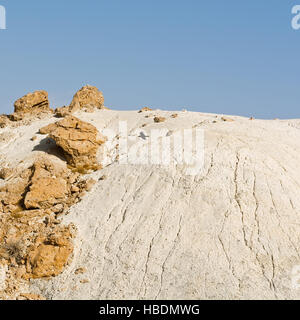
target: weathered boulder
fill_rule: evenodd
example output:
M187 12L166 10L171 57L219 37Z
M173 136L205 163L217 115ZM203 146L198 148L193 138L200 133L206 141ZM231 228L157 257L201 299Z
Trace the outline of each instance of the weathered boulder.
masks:
M92 186L92 182L89 180L85 181L80 179L80 174L74 172L66 167L65 163L61 161L52 161L45 156L36 160L31 167L20 171L17 169L13 170L9 168L1 169L0 175L4 169L2 178L10 178L6 182L0 189L0 213L15 213L23 211L36 209L43 210L51 209L53 213L62 213L79 200Z
M55 124L52 124L40 129L40 133L49 134L49 137L55 141L58 146L62 148L66 159L69 165L81 171L96 170L100 167L97 161L97 153L99 146L106 141L105 137L100 135L94 126L79 119L73 116L68 116Z
M87 85L83 87L74 95L74 96L70 106L71 111L81 109L85 107L95 107L99 109L103 109L104 107L104 97L101 91L97 90L99 89L93 86Z
M33 176L31 180L31 184L25 198L24 203L26 209L46 209L51 208L56 205L65 203L68 195L68 187L66 178L67 176L67 171L62 167L57 166L50 162L41 161L37 161L33 167L34 172Z
M30 182L30 179L32 172L31 168L25 170L16 177L10 181L0 188L0 202L3 206L0 206L0 212L16 212L22 210L22 202L28 186ZM5 174L3 177L6 178Z
M34 111L48 111L49 109L49 105L48 94L46 91L42 90L43 91L35 91L34 93L30 93L17 100L14 105L15 109L15 113L30 113Z
M47 278L60 274L68 262L73 251L73 239L76 233L76 228L72 224L61 226L58 217L69 209L72 205L76 203L92 188L95 183L93 179L84 180L80 178L80 174L69 169L64 161L48 156L42 156L37 158L31 166L27 168L20 167L13 170L4 167L4 178L10 177L0 189L0 268L2 263L7 266L5 286L0 291L0 299L6 299L17 298L20 283L24 280L40 278Z
M40 91L36 91L32 93L30 93L17 100L14 104L14 113L8 117L13 121L18 121L22 120L28 115L36 115L40 113L51 112L52 112L49 106L48 94L46 91L42 90Z
M71 252L68 248L42 244L42 245L35 249L29 256L30 260L29 260L33 267L33 271L32 272L33 278L38 278L55 276L61 273L68 260L69 256Z
M101 109L108 109L104 107L104 97L101 91L97 88L93 86L88 85L81 88L80 90L76 92L70 105L61 107L55 110L55 115L62 118L72 114L77 111L81 110L92 113L96 108Z
M65 227L48 236L47 238L44 238L41 244L35 246L28 255L27 262L27 271L31 276L33 278L42 278L47 277L56 276L61 273L68 262L69 258L73 251L73 245L71 240L73 237L73 233L71 227Z

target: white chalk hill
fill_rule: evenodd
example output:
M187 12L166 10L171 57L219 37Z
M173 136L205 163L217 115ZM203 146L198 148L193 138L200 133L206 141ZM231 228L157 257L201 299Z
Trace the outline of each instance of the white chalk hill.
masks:
M172 118L170 112L158 111L150 112L151 117L145 118L145 113L98 110L93 113L77 113L76 117L94 124L101 133L106 128L118 131L119 120L127 121L130 134L136 141L148 139L135 130L141 128L146 135L154 128L167 128L171 135L179 129L200 128L205 131L205 161L203 171L195 176L186 176L184 166L134 165L124 165L114 161L101 171L91 174L98 182L79 204L72 207L69 214L63 218L66 223L74 222L78 229L73 260L61 275L48 281L36 280L31 282L31 290L50 299L300 299L300 288L296 272L300 259L300 120L251 120L241 117L231 117L234 122L222 121L220 116L199 113L179 112L177 118ZM14 164L41 151L32 151L44 137L40 137L35 141L29 141L39 128L58 119L51 118L14 129L5 128L0 131L6 138L0 144L1 158ZM164 116L168 119L163 123L154 123L152 115ZM87 272L77 276L74 271L83 266ZM98 179L105 175L107 179Z

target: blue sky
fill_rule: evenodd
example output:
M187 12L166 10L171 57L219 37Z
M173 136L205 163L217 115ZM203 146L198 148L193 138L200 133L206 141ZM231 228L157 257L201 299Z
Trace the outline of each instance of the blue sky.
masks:
M185 108L194 111L244 115L260 118L300 118L300 30L296 31L291 28L292 10L293 5L300 4L300 0L245 1L237 0L109 0L61 1L15 0L0 0L0 4L7 8L7 30L0 30L0 113L12 113L14 100L28 92L40 89L48 90L52 107L57 107L70 103L73 95L82 85L89 84L97 86L104 94L107 106L118 109L135 109L145 106L178 110Z

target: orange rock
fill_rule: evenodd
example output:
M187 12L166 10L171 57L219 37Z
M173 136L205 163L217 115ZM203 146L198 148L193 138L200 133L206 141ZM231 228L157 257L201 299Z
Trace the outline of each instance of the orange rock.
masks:
M59 208L66 203L70 203L70 197L72 188L76 187L77 176L75 175L62 164L55 163L47 159L40 159L35 162L32 168L33 173L31 179L29 189L25 196L24 203L26 209L43 209L54 208L59 211ZM78 189L77 194L81 193L83 189L87 189L86 184L82 183Z
M21 204L27 189L30 182L30 177L32 173L32 169L27 169L22 172L22 177L21 175L19 176L12 182L7 183L7 184L0 188L0 198L3 206L2 208L3 212L12 212L17 211L22 209Z
M29 261L31 265L33 278L42 278L47 277L56 276L61 273L63 269L66 265L68 261L69 257L72 252L71 247L62 247L50 245L42 244L37 248L29 254Z
M159 123L167 121L166 120L166 118L164 117L155 117L154 120L155 123Z
M49 111L49 106L48 93L45 91L37 91L33 93L30 93L21 98L16 101L14 105L15 109L15 113L29 113L39 111Z
M67 184L65 180L61 178L38 178L30 187L30 191L26 195L24 202L26 209L46 209L61 203L65 203L68 193Z
M17 100L14 104L14 112L13 114L9 116L10 120L15 121L19 121L21 120L28 115L30 116L45 112L52 112L52 111L49 106L48 94L47 92L42 90L43 91L36 91L32 93L30 93Z
M104 97L102 93L97 88L93 86L88 85L83 87L74 95L74 96L72 101L70 105L70 111L76 111L83 108L87 106L90 106L95 107L99 109L103 109L104 107Z
M222 117L221 120L225 122L234 122L234 120L230 118L224 117Z
M146 107L142 108L139 112L139 113L153 111L152 109L148 107Z
M64 267L66 266L73 251L72 239L74 235L71 226L67 227L60 227L49 235L49 236L43 239L39 245L39 241L36 241L35 245L28 254L27 259L26 268L30 278L42 278L47 277L56 276L62 272Z
M79 169L97 169L99 165L97 161L97 153L99 146L105 142L106 138L102 135L99 139L99 134L96 128L91 124L84 122L73 116L67 116L67 117L53 125L53 124L41 129L40 132L45 133L49 133L49 135L63 151L69 165Z
M80 173L74 173L60 160L56 160L43 156L35 161L29 169L16 169L10 178L0 190L0 262L7 266L7 288L5 292L0 292L0 297L13 297L17 299L38 299L38 297L30 294L20 294L17 286L25 280L50 277L59 275L70 260L73 250L73 240L76 230L75 225L61 226L57 214L63 214L72 205L78 202L85 192L91 189L96 182L92 179L80 179Z

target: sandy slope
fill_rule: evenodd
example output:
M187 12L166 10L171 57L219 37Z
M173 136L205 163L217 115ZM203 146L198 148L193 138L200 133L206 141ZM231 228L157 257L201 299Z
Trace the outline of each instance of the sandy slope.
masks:
M122 165L112 160L106 168L92 175L98 182L91 192L64 217L64 221L76 223L78 233L73 261L61 275L48 281L31 281L31 290L50 299L273 299L300 298L300 290L292 287L292 269L300 263L300 169L300 120L278 121L252 120L240 117L231 117L235 122L223 122L220 116L180 111L176 120L169 117L172 113L157 111L150 114L168 117L165 123L155 124L152 117L146 118L144 113L100 110L93 113L81 113L75 114L82 120L91 122L102 132L105 127L117 131L119 120L127 120L132 139L138 141L140 128L146 133L152 128L167 128L171 135L179 129L197 127L205 130L205 165L202 173L195 176L187 176L183 166ZM23 159L25 164L31 161L33 156L47 149L42 136L34 141L29 141L41 127L57 119L51 118L15 129L0 129L0 160L16 164ZM81 275L75 275L75 270L84 266L88 271ZM113 145L108 152L113 158L115 150ZM106 179L98 181L104 174Z

